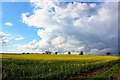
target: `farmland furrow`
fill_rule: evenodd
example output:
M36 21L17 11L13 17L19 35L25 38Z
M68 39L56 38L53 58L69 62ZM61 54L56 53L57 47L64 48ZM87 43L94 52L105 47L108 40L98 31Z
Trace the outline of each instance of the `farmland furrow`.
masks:
M63 80L87 80L92 78L93 76L98 75L103 72L107 70L108 68L109 67L105 68L101 68L97 70L89 71L84 73L80 73L74 74L68 76Z

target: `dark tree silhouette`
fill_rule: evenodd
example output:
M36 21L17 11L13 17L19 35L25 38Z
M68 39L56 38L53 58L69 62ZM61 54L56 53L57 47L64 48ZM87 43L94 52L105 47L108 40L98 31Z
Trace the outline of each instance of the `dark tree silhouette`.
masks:
M31 53L27 53L25 54L29 54Z
M21 53L24 54L25 54L25 52Z
M45 54L51 54L51 52L49 51L45 51Z
M45 51L45 54L48 54L48 51Z
M83 51L82 52L81 50L80 55L83 55Z
M57 54L57 52L54 53Z
M118 52L118 55L120 55L120 52Z
M68 54L70 55L71 53L69 50Z
M107 52L106 55L111 55L111 53L109 52Z

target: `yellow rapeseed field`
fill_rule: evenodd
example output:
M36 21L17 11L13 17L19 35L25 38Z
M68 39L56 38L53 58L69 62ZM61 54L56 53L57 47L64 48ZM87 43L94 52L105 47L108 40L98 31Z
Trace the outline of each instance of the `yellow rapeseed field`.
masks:
M20 80L30 79L28 78L35 80L43 79L46 80L52 80L53 77L54 79L55 80L64 80L67 76L78 73L84 73L89 72L94 70L98 70L102 68L107 67L114 66L116 63L117 65L120 58L120 57L116 56L112 56L94 55L79 55L57 54L58 55L54 54L2 54L1 59L2 57L2 71L3 79L6 80L19 80L20 77L22 79ZM61 79L58 79L59 78Z
M109 60L107 61L112 60L116 60L120 58L120 57L116 56L105 56L91 55L73 55L61 54L57 55L53 54L2 54L2 58L6 58L19 59L26 60L24 59L29 60Z

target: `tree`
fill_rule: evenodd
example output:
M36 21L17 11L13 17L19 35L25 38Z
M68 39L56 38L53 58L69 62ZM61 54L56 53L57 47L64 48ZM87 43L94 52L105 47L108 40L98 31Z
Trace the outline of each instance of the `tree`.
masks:
M81 50L80 55L83 55L83 51L82 52Z
M24 54L25 54L25 52L21 53Z
M117 54L120 55L120 52Z
M28 54L30 53L25 53Z
M69 50L68 54L70 55L71 53Z
M45 51L45 54L48 54L48 51Z
M107 52L106 55L111 55L111 53L109 52Z
M45 51L45 54L51 54L51 52L49 51Z
M54 53L57 54L57 52Z

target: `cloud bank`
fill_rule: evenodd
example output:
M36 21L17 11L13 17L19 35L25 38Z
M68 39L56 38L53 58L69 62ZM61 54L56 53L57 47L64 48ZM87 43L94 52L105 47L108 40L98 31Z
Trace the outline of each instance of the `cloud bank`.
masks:
M30 46L29 49L41 51L49 50L52 51L65 52L70 51L75 52L79 52L82 50L86 52L87 53L93 53L104 54L104 53L109 51L115 53L117 53L118 49L118 24L118 14L117 10L118 8L118 4L113 2L111 3L92 3L64 2L44 2L44 0L34 0L36 1L30 0L32 5L34 6L34 9L31 16L27 11L26 13L22 13L22 21L29 26L38 28L37 35L42 39L39 41L34 40L28 45L24 45L24 49L27 49L29 45Z

